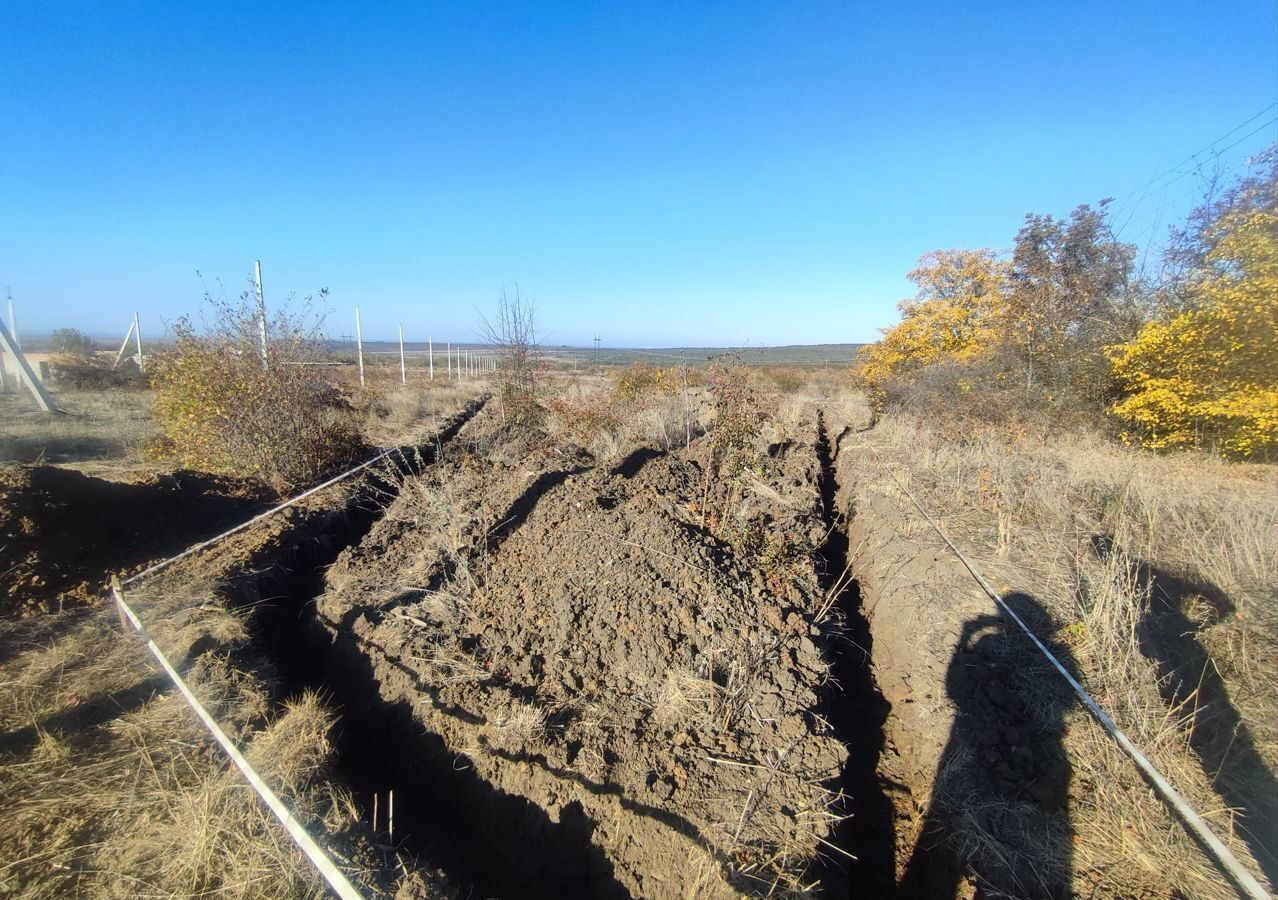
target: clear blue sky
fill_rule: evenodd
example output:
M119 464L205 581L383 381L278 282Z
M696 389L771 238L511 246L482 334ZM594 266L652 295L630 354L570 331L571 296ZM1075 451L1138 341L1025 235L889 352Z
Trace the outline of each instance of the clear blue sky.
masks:
M352 305L363 307L366 337L390 338L400 320L412 338L473 339L477 315L515 282L535 303L552 342L585 343L597 331L607 345L812 343L871 340L911 288L904 276L923 252L942 247L1008 246L1026 211L1065 213L1077 203L1127 195L1278 99L1275 2L914 3L428 4L7 2L0 16L0 286L13 288L21 330L36 333L65 325L120 336L136 308L148 335L162 333L162 318L197 310L203 288L195 270L238 291L261 257L268 298L331 289L332 333L350 332ZM1143 197L1128 235L1146 242L1191 205L1194 178L1181 178ZM1224 155L1228 167L1275 138L1272 124Z

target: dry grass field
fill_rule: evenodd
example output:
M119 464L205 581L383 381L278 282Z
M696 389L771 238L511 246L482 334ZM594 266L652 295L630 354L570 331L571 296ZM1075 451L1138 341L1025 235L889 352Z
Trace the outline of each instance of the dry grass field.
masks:
M881 503L900 517L895 533L930 549L939 546L930 526L902 495L903 484L1006 595L1027 595L1039 610L1042 632L1112 716L1219 832L1229 836L1235 852L1272 880L1275 870L1275 774L1278 764L1274 710L1278 704L1278 620L1274 617L1278 579L1278 526L1272 466L1232 464L1199 453L1162 456L1120 448L1092 434L1011 436L991 431L958 439L906 415L887 415L872 431L845 445L845 452L860 453L858 496L867 510ZM1084 875L1120 894L1124 879L1158 896L1172 896L1184 884L1194 896L1230 896L1234 894L1150 795L1129 761L1072 700L1043 690L1057 676L1035 670L1025 686L1037 709L1065 724L1061 746L1072 772L1068 798L1075 893L1087 889ZM999 844L992 818L951 809L963 826L949 835L961 853L980 857ZM971 806L971 795L950 777L951 804Z
M908 896L1232 897L1233 890L1143 783L1132 766L944 547L904 493L915 496L1250 867L1273 877L1278 556L1273 467L1121 449L1094 435L951 434L897 412L876 422L843 369L726 367L692 374L643 367L548 377L539 424L508 425L497 403L471 404L489 384L396 385L398 372L373 369L358 412L369 445L402 448L376 469L146 580L129 595L158 641L255 764L368 896ZM95 600L118 555L134 569L264 508L268 494L234 493L143 454L155 436L142 390L66 397L78 418L13 417L11 462L43 464L9 469L10 536L27 534L24 592L46 579L38 604L14 603L0 627L0 888L7 896L322 896L322 883L105 604ZM32 474L49 468L54 445L77 477L142 491L138 530L109 538L95 517L74 538L103 552L45 558L67 529L52 511L88 508ZM158 512L171 506L197 511L183 530Z

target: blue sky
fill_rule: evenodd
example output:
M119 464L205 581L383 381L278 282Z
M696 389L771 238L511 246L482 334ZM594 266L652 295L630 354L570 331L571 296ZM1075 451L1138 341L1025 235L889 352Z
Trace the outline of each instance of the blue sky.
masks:
M585 344L597 332L606 345L763 344L863 341L895 318L894 305L911 290L904 276L921 254L942 247L1008 246L1026 211L1065 213L1076 204L1115 195L1134 208L1126 236L1147 244L1192 205L1195 178L1168 176L1145 195L1134 191L1278 100L1278 16L1274 2L1023 4L803 3L588 4L54 3L6 0L0 21L0 285L12 288L21 330L35 333L66 325L121 336L136 309L149 336L178 314L198 310L204 280L242 289L256 257L262 259L268 300L330 288L333 334L353 331L351 307L362 306L366 337L390 338L401 320L411 338L470 339L504 286L533 299L550 341ZM1272 111L1215 147L1264 128L1220 157L1227 169L1275 138Z

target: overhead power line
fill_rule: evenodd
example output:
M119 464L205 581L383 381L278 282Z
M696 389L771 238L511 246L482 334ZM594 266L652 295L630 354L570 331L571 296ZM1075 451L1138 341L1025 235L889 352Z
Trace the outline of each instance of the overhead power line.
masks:
M1219 156L1278 121L1278 117L1270 119L1255 129L1224 148L1213 149L1220 143L1278 107L1278 101L1268 105L1214 140L1162 172L1152 176L1145 185L1130 192L1116 201L1118 205L1124 204L1134 196L1151 190L1159 180L1170 175L1177 175L1177 179L1193 173L1181 171L1183 166L1197 162L1199 157L1211 152L1213 156Z

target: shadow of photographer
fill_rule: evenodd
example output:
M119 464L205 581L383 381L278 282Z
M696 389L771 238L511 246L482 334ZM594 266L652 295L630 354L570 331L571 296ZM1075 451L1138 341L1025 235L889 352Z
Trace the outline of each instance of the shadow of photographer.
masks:
M947 670L946 689L957 713L938 766L925 821L898 888L899 897L945 900L962 896L1001 896L1060 898L1070 897L1073 836L1068 815L1068 790L1072 771L1062 745L1066 714L1073 702L1073 693L1009 617L984 614L966 622ZM1039 603L1028 594L1012 593L1003 599L1040 638L1052 632L1051 622ZM1075 670L1074 661L1060 647L1050 648L1068 669Z

